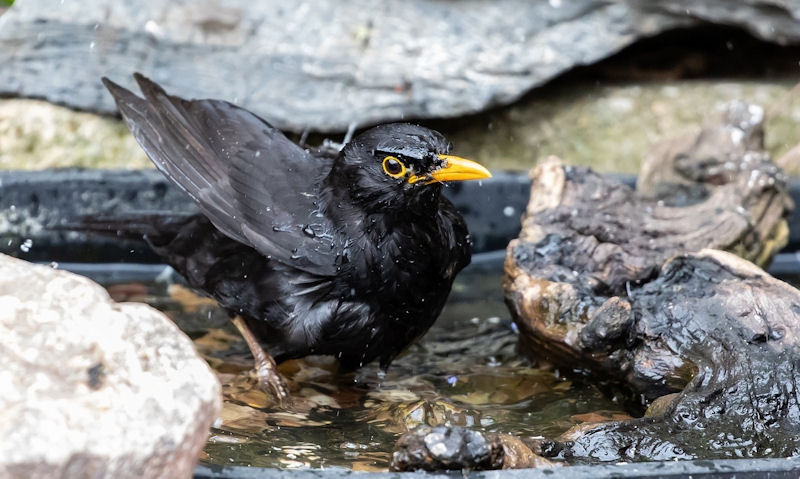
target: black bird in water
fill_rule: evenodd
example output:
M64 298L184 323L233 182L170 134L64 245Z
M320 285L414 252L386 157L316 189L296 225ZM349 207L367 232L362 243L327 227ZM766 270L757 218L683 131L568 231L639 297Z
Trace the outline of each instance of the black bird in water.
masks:
M456 274L469 263L471 254L466 223L450 202L441 194L443 182L491 177L482 165L449 154L451 146L444 136L427 128L405 123L381 125L358 135L336 154L302 149L261 118L230 103L216 100L186 100L166 94L162 88L140 74L134 75L145 98L141 98L107 79L103 79L135 138L160 171L198 204L202 214L189 217L150 216L132 220L94 223L94 228L144 236L151 246L195 288L204 291L230 312L254 355L262 386L283 401L289 396L272 359L258 346L261 341L277 362L313 354L335 355L346 369L379 359L382 369L432 325L442 309Z

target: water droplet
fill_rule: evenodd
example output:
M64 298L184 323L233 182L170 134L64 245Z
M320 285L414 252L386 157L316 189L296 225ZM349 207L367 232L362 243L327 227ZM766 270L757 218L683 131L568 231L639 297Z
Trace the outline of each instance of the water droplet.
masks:
M20 250L26 253L28 253L33 245L33 243L32 239L28 238L20 245Z

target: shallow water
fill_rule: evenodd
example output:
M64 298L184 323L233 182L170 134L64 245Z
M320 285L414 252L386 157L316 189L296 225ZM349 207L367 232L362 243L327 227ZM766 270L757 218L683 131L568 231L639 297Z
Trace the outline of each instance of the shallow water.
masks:
M502 299L500 264L471 266L458 277L445 310L429 332L391 365L386 375L382 377L376 364L369 365L355 373L339 374L332 358L314 357L282 364L281 370L289 381L295 401L292 412L268 410L266 396L254 387L249 371L252 365L248 350L223 312L212 301L196 296L180 285L159 283L112 285L108 289L116 299L147 301L167 313L194 339L200 353L209 361L224 385L225 405L220 419L213 428L201 461L212 464L291 468L340 466L357 470L387 470L394 443L401 433L419 424L452 424L519 435L552 437L581 422L628 417L623 408L577 375L537 368L516 352L517 335Z

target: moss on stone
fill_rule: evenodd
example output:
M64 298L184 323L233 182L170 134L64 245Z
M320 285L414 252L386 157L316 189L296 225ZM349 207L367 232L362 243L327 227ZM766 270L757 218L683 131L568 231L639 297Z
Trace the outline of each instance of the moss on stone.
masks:
M121 120L75 111L39 100L5 99L0 101L0 168L29 170L64 167L109 168L144 168L152 165Z
M456 145L456 153L475 159L492 169L527 170L552 153L572 164L587 164L600 171L637 172L646 153L657 141L698 127L709 113L727 101L738 99L763 105L767 111L766 138L768 151L776 158L800 141L800 102L792 80L748 81L696 80L601 86L574 82L558 83L536 90L514 105L467 118L429 122L432 126L446 133ZM152 166L121 120L74 111L38 100L0 99L0 168L35 169L72 166L106 168L148 168Z

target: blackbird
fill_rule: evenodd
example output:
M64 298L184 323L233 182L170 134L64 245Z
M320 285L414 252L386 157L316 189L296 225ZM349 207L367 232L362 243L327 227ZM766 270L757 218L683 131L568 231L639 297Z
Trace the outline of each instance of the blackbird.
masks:
M159 170L197 204L202 214L185 217L151 215L94 225L145 238L153 249L188 280L189 285L208 294L230 313L252 350L262 386L283 400L289 396L272 358L259 347L260 341L277 362L312 354L335 355L343 368L357 368L377 358L382 369L433 324L443 307L456 274L470 262L471 252L467 228L461 215L442 194L442 182L491 177L489 171L477 163L450 155L451 144L438 132L408 123L385 124L365 131L336 152L303 149L255 114L222 100L185 100L168 94L154 82L139 74L134 74L144 99L104 77L104 81L133 135Z

